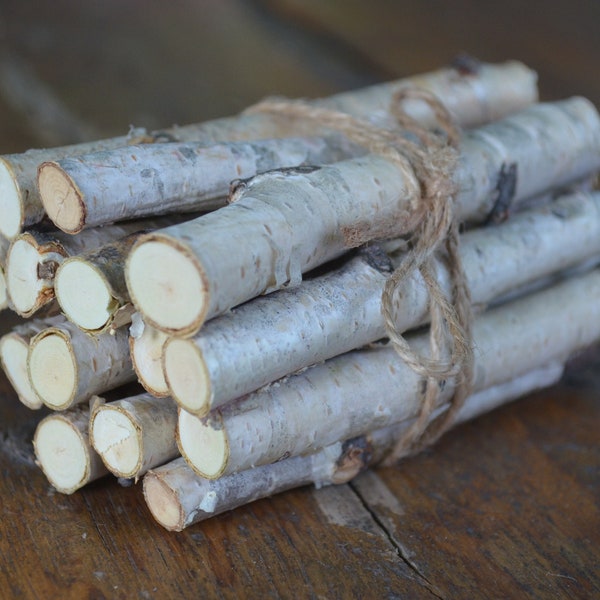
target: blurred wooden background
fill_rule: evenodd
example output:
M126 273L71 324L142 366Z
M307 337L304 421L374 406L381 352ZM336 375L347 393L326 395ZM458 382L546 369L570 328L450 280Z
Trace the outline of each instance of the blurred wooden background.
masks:
M591 598L600 596L600 456L598 425L600 414L600 351L580 358L562 384L451 431L436 447L398 467L368 472L349 485L319 490L305 488L226 514L177 534L167 533L153 522L142 499L140 486L124 489L109 479L68 497L54 493L33 463L30 439L39 415L20 407L5 378L0 376L0 503L0 598L236 598ZM232 114L268 94L315 97L441 67L463 50L488 62L517 58L538 71L543 100L583 94L600 106L600 3L596 0L517 1L361 0L127 0L34 2L5 0L0 3L0 154L120 134L133 125L154 128ZM15 320L2 313L0 331L6 330Z

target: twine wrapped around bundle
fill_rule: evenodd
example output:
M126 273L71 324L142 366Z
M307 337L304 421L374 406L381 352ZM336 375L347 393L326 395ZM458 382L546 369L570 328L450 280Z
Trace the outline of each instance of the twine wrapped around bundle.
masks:
M403 261L388 279L382 297L382 311L390 341L398 354L415 372L424 377L426 383L419 413L415 422L397 442L385 460L385 464L391 464L432 444L450 427L469 393L472 381L473 361L471 326L472 321L470 296L459 253L459 229L454 209L455 188L453 175L458 163L459 128L440 100L425 90L414 88L402 88L393 95L393 111L398 123L398 129L386 130L374 126L368 122L339 112L314 107L298 101L265 100L250 108L247 112L265 112L293 118L310 120L340 133L374 153L393 161L404 175L417 176L421 191L420 199L411 209L409 229L412 233L411 248ZM427 286L430 300L430 359L414 353L396 325L396 313L399 307L395 294L404 280L416 270L420 272ZM409 117L402 106L406 100L420 100L426 102L433 112L441 131L431 132ZM443 250L448 261L452 287L451 298L446 298L434 274L433 257ZM455 392L446 411L427 426L436 404L440 389L448 378L456 378ZM349 247L355 247L365 242L360 231L344 232ZM394 223L390 223L376 236L382 239L395 237Z

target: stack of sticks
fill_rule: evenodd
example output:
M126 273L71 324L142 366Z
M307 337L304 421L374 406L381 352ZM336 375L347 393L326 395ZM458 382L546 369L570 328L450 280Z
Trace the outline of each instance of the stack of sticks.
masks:
M32 410L47 406L53 411L39 422L33 442L38 463L56 490L69 494L108 472L126 480L143 478L144 496L155 519L173 531L255 499L300 485L341 483L383 460L417 419L427 386L421 373L398 356L381 311L381 298L391 273L403 264L415 240L410 238L424 186L412 164L377 151L319 119L296 118L296 111L255 109L230 118L150 133L138 129L121 138L0 157L0 304L28 319L0 339L0 361L20 400ZM569 356L600 339L600 194L593 189L600 162L600 116L583 97L539 104L535 73L518 62L446 69L302 104L319 114L348 115L365 130L400 136L394 100L399 90L419 88L438 98L464 130L452 179L456 218L465 225L459 251L474 311L471 392L452 422L460 422L558 380ZM407 332L410 348L427 357L430 300L424 274L416 270L394 289L394 331ZM436 380L436 404L427 421L444 416L462 373ZM436 129L436 116L429 103L409 96L401 108L423 128ZM453 286L449 257L439 251L430 270L448 298ZM125 385L138 380L147 391L126 396Z

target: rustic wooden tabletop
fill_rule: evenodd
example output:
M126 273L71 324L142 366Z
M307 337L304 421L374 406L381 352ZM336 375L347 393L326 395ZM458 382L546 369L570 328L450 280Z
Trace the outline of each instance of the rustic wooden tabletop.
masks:
M138 486L122 489L114 479L101 480L68 497L54 492L33 462L31 435L41 415L21 406L4 376L0 376L0 598L315 598L600 598L600 352L592 351L575 363L560 385L517 402L451 431L433 448L399 466L366 472L350 484L320 489L303 488L221 515L177 534L166 532L151 519ZM600 35L600 4L593 0L443 2L439 1L185 0L175 3L141 0L83 3L68 0L46 3L3 0L0 6L0 154L120 134L132 124L155 128L231 114L269 94L314 97L437 68L463 50L489 62L518 58L538 71L543 100L583 94L600 106ZM5 311L0 316L1 333L17 320Z

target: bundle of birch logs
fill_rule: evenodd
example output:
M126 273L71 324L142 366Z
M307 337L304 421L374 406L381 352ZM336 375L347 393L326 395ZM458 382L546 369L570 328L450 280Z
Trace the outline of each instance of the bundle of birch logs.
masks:
M52 409L39 423L33 441L37 462L56 490L67 494L110 472L123 480L143 478L144 496L155 519L173 531L258 498L310 483L318 486L346 482L362 470L390 458L407 432L438 422L451 412L451 398L467 377L460 369L432 379L399 355L391 334L407 332L408 347L427 364L440 364L452 351L452 332L447 347L436 347L433 331L441 326L430 292L433 279L448 305L454 296L453 259L461 262L474 319L469 325L472 359L467 395L447 425L466 420L559 379L569 356L600 340L600 193L593 190L600 165L600 117L589 101L577 97L553 103L538 103L535 73L518 62L455 67L310 102L271 102L230 118L154 132L135 130L120 138L0 157L0 309L8 307L27 319L0 339L0 361L20 400L31 409ZM393 332L382 308L382 294L419 244L415 219L429 182L412 160L394 147L398 137L419 148L444 137L438 128L441 109L462 127L455 165L447 172L455 223L465 224L456 255L437 249L427 267L409 272L393 289ZM399 120L397 96L402 91L424 90L435 102L407 93ZM124 386L138 380L146 391ZM440 166L426 165L426 176Z

